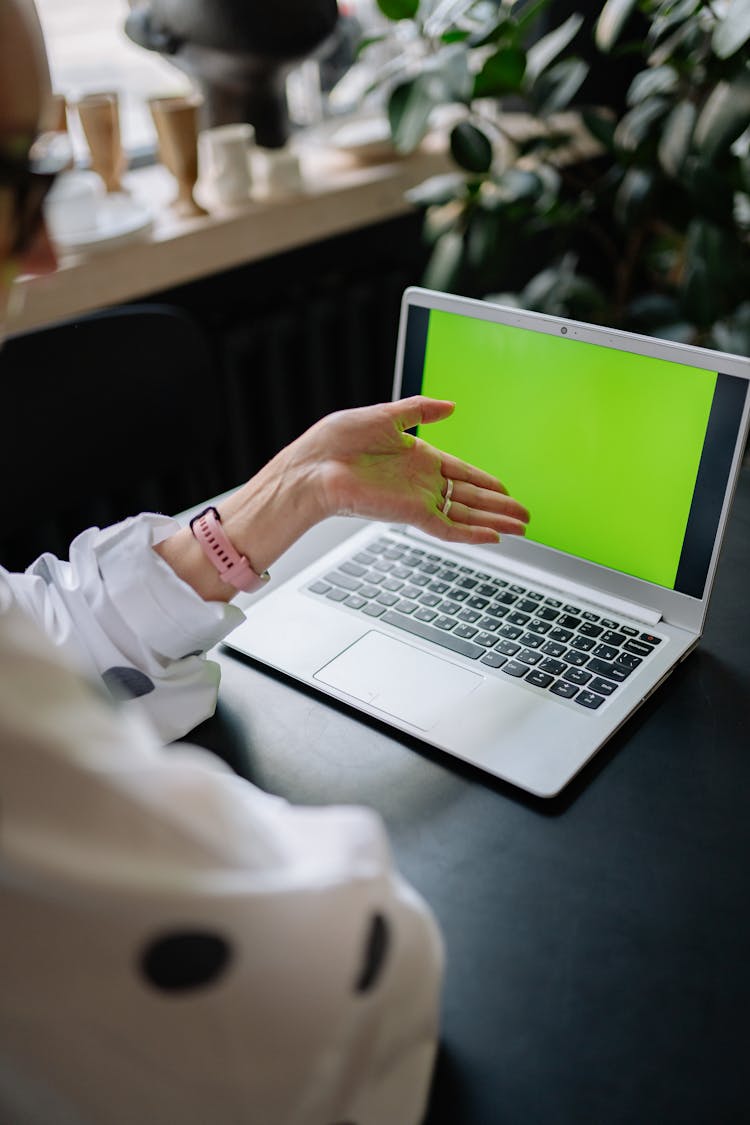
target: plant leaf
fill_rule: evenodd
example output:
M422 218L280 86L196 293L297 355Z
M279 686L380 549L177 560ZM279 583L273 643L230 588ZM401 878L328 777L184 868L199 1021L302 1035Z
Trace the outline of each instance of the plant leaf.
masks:
M678 103L671 111L663 127L661 139L658 148L658 155L662 168L672 177L678 177L689 151L697 112L692 102L686 100Z
M450 136L450 148L453 158L459 166L468 171L479 174L486 173L491 166L493 157L492 145L485 133L469 122L459 122L452 130Z
M527 53L526 66L526 79L528 84L533 84L538 77L563 50L567 47L577 34L583 23L583 16L578 13L573 13L564 23L543 37L530 47Z
M382 14L392 21L397 21L403 19L413 19L417 14L419 7L419 0L376 0L378 7Z
M382 34L368 36L359 41L355 49L355 59L360 58L364 51L373 44L384 41L387 37Z
M607 0L599 16L596 27L595 40L599 49L606 53L610 51L619 37L632 11L636 5L637 0Z
M433 176L405 192L405 197L407 201L416 206L423 207L446 204L462 196L466 178L460 173L456 172Z
M594 110L583 110L582 117L584 124L593 137L601 143L606 149L611 150L614 146L615 120L610 116Z
M455 287L461 271L464 257L464 244L462 235L455 230L450 230L440 236L436 243L423 275L423 283L425 287L441 291L450 291Z
M540 115L544 116L565 109L578 91L586 78L589 70L588 65L580 59L571 58L563 60L542 74L534 86L533 96Z
M623 226L627 227L638 222L646 210L653 191L655 177L652 170L634 167L627 171L616 194L614 205L614 212L617 219Z
M716 54L721 58L729 58L739 50L750 38L750 0L730 0L728 7L723 18L715 26L712 37L712 46Z
M627 104L632 107L653 95L673 92L678 85L678 77L675 68L665 65L657 67L651 67L637 74L633 80L627 92Z
M614 137L617 147L626 152L634 153L651 132L655 123L665 115L668 109L668 104L665 99L654 97L637 105L622 118L615 129Z
M526 66L526 55L522 49L510 46L502 48L486 59L482 68L476 76L474 82L473 97L501 96L508 93L517 91L521 88Z
M409 82L403 83L395 87L390 96L388 103L388 116L394 145L401 152L405 153L413 151L423 139L428 129L430 115L435 103L428 91L427 85L421 77Z
M723 150L727 149L745 130L750 122L750 72L744 70L731 82L724 81L717 84L709 96L698 118L695 128L694 138L697 146L708 159L713 159Z

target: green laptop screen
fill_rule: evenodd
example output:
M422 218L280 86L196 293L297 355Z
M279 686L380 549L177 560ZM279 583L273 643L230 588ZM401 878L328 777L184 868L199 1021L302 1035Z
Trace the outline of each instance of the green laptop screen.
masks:
M532 513L526 539L663 586L701 597L713 547L747 388L746 380L661 359L460 314L412 307L409 313L403 392L455 400L456 408L450 419L422 428L425 440L496 475Z

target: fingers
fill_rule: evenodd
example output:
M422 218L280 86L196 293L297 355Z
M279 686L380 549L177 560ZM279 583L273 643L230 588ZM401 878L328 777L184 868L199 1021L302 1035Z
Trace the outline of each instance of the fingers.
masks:
M455 403L445 400L439 400L417 395L387 405L387 409L392 413L400 429L407 430L421 424L426 424L448 418L455 408Z
M455 510L459 508L466 512L477 512L480 517L485 514L493 514L503 516L525 524L530 521L530 513L524 506L505 492L499 492L454 479L451 501L451 518L455 520L460 519ZM477 522L467 519L462 522Z
M478 487L507 495L507 490L504 484L492 475L470 464L450 455L443 453L441 455L443 476L454 480L468 482Z

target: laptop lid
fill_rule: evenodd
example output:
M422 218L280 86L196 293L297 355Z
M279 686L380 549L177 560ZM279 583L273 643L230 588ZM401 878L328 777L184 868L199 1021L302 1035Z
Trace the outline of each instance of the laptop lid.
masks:
M701 631L748 430L750 359L416 288L404 293L397 351L394 397L421 394L457 401L451 418L416 431L425 440L498 476L532 514L526 539L506 538L493 551L508 559L609 597L629 602L692 632Z

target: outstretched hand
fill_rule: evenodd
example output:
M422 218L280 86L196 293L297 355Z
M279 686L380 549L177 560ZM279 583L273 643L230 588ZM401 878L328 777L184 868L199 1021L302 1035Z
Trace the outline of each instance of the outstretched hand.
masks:
M497 542L500 534L523 535L530 515L525 508L508 494L504 485L494 477L406 432L415 426L442 420L452 414L454 403L416 396L396 402L340 412L323 418L295 443L297 454L316 466L327 514L348 514L408 524L447 541L477 544Z

